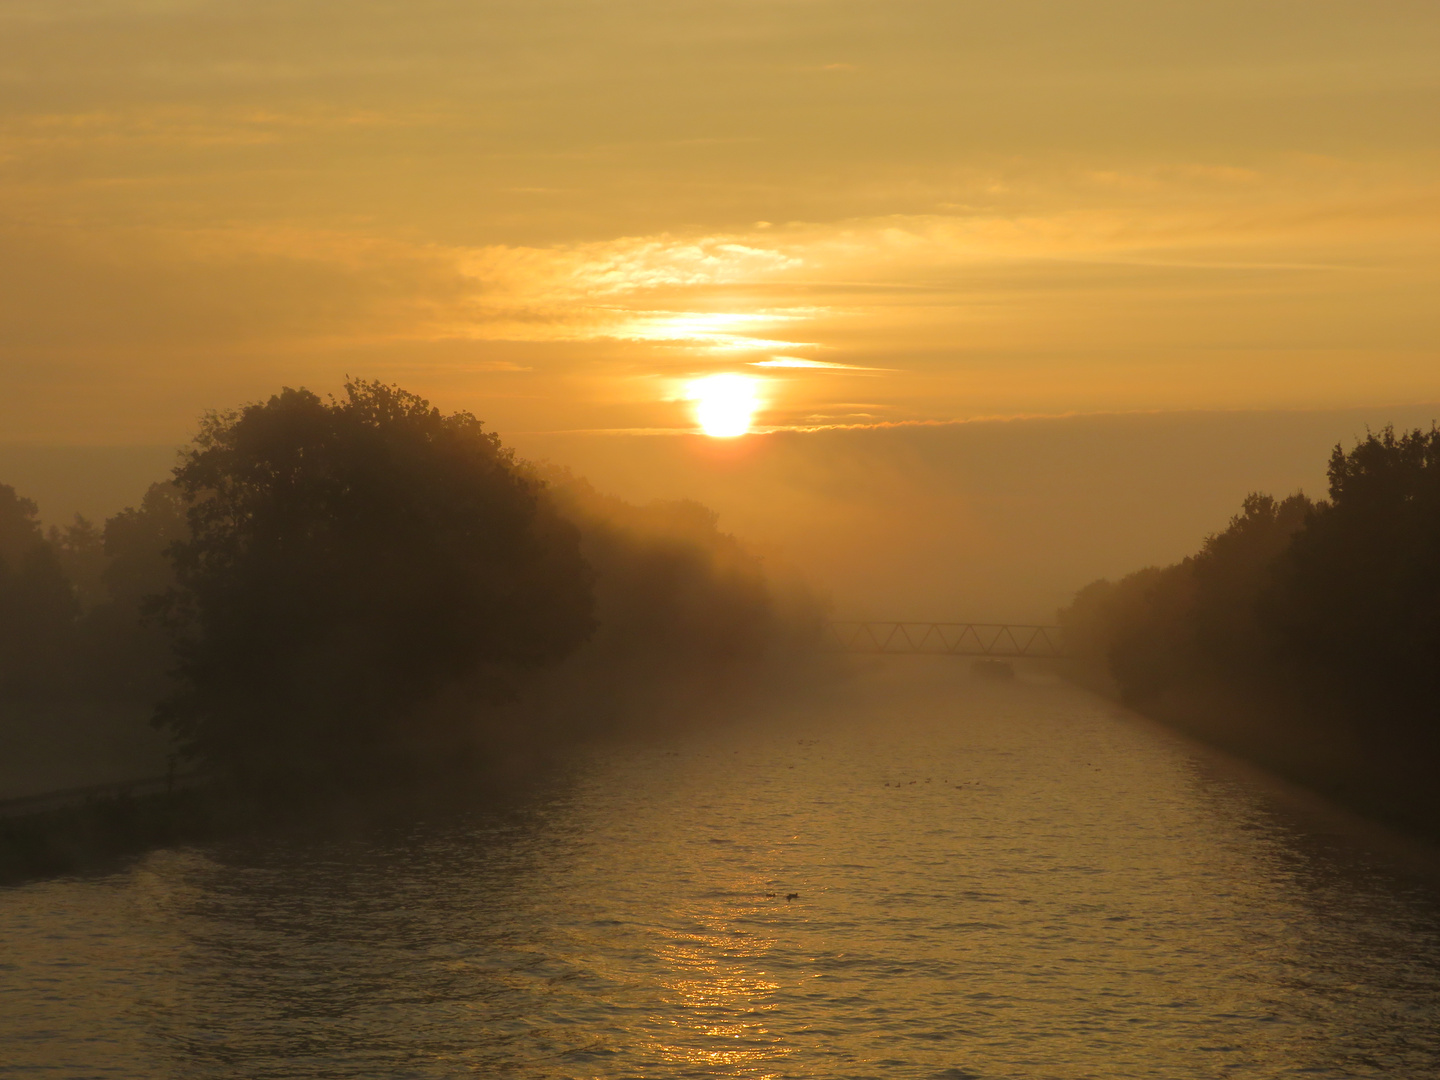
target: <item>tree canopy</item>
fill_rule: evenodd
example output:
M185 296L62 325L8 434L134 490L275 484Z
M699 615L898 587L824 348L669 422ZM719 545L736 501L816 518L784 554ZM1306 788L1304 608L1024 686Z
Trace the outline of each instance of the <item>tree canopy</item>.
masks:
M1289 660L1357 704L1368 702L1379 727L1413 731L1422 715L1431 739L1440 739L1440 565L1440 430L1416 430L1399 435L1388 428L1369 435L1348 453L1336 446L1329 465L1329 501L1319 505L1275 566L1276 582L1264 604Z
M159 718L175 732L186 751L255 784L357 786L391 778L422 755L451 753L453 737L430 707L447 688L460 682L492 701L506 695L512 673L557 662L586 640L593 628L590 570L581 557L577 532L541 496L542 484L517 466L512 454L469 413L444 414L413 394L376 382L350 381L341 400L324 400L304 389L286 389L265 402L208 417L175 473L175 486L188 502L189 535L171 547L177 583L167 601L167 617L176 636L181 690L162 705Z

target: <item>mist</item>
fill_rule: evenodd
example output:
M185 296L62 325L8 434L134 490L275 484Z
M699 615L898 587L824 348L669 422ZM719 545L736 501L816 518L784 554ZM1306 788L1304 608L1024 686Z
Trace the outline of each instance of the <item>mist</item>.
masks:
M722 524L780 565L794 568L831 599L836 617L1050 623L1078 588L1095 579L1177 561L1226 524L1248 491L1323 491L1327 455L1333 446L1385 425L1428 426L1440 405L1330 411L1147 413L785 432L726 442L687 435L517 434L509 437L525 456L551 459L585 474L598 488L634 501L688 496L718 511Z
M1088 583L1179 562L1224 527L1249 492L1322 494L1328 452L1384 425L1426 427L1440 408L1423 405L1386 409L1118 414L773 432L736 439L605 433L501 433L580 531L584 556L597 570L598 633L563 664L526 679L521 696L480 726L505 769L541 768L552 747L579 739L707 722L760 695L786 693L836 673L813 666L815 639L824 618L936 620L1049 624ZM80 514L97 525L140 500L152 482L167 476L180 451L171 446L81 447L0 446L0 478L37 503L43 525L65 528ZM119 710L72 703L64 737L10 726L4 778L16 794L163 770L167 747L147 725L149 703L127 699ZM443 707L471 709L458 690Z
M1174 563L1224 526L1249 491L1320 493L1329 449L1386 425L1425 427L1440 415L1440 404L1335 410L1149 413L1032 418L769 433L728 441L687 434L500 433L525 458L566 468L602 493L642 506L652 501L693 500L717 512L721 530L741 538L779 571L797 574L830 600L836 617L1049 623L1080 587L1097 578L1122 576L1140 567ZM0 476L39 503L43 521L63 525L77 512L100 521L133 502L176 461L171 446L61 447L0 445Z
M0 743L3 798L103 783L143 781L180 765L245 809L316 801L367 804L430 787L480 797L493 786L522 784L591 739L715 723L742 702L810 685L828 668L821 651L826 604L814 590L719 528L717 514L691 499L626 503L561 468L524 462L467 412L447 414L397 387L352 380L339 401L292 388L232 412L209 414L169 475L151 475L143 496L113 515L44 521L28 492L0 483ZM72 451L38 455L41 475L92 512L126 485L105 483L154 462L144 448L97 477L83 475L88 455Z

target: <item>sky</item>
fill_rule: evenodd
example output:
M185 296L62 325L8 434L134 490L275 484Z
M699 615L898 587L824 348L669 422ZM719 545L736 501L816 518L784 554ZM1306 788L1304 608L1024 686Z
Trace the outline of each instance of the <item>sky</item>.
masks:
M738 535L783 580L796 574L817 590L837 617L1050 623L1079 587L1100 577L1117 578L1144 566L1169 564L1195 552L1206 536L1223 528L1250 491L1324 497L1329 453L1386 424L1425 428L1440 419L1440 404L1327 410L1173 411L782 431L731 440L690 433L651 434L572 432L520 434L509 440L526 459L566 466L601 490L637 503L686 498L717 511L722 529ZM124 447L0 445L0 479L36 501L47 522L64 522L76 510L97 522L131 504L177 460L174 444Z
M755 377L756 428L775 431L982 418L1192 410L1318 410L1440 401L1440 6L1430 0L455 0L0 0L0 442L15 445L158 445L185 440L202 412L261 398L288 384L335 392L348 375L395 381L518 439L549 433L694 430L693 380L720 372Z
M696 497L776 564L800 567L847 616L1045 620L1085 581L1180 558L1225 523L1249 490L1322 494L1328 449L1386 423L1429 425L1440 408L1440 4L1426 0L681 0L0 0L0 478L39 500L46 521L111 514L164 474L204 413L263 399L287 384L335 394L348 377L383 379L479 417L525 456L566 466L625 499Z

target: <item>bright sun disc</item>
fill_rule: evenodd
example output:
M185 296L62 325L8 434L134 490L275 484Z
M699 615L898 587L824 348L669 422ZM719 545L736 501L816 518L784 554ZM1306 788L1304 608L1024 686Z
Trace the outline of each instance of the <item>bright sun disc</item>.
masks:
M703 432L710 437L736 437L748 432L759 405L756 379L736 374L719 374L696 380L689 384L687 398L697 402L696 418Z

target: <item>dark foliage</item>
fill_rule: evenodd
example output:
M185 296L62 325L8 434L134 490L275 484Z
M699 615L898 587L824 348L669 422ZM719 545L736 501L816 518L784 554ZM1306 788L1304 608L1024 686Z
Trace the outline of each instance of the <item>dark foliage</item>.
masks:
M156 702L174 690L170 672L176 664L168 635L157 617L160 599L175 586L175 576L167 552L188 536L185 498L172 482L152 484L137 507L125 509L105 523L101 540L100 596L81 621L78 634L79 669L76 685L91 695L152 711Z
M399 779L458 752L462 733L438 719L451 714L430 709L442 691L463 683L476 698L500 699L510 692L516 671L556 663L591 633L591 572L580 556L576 529L552 512L537 483L517 468L511 454L468 413L445 416L417 396L376 383L354 382L344 400L327 402L304 390L286 390L264 403L209 418L176 472L176 485L189 501L189 536L172 547L178 582L167 615L178 636L180 692L165 702L160 715L188 753L222 769L249 787L363 789Z
M1407 738L1435 739L1440 728L1440 431L1414 431L1398 436L1389 428L1366 439L1347 454L1337 447L1329 464L1330 501L1319 505L1275 568L1275 586L1264 600L1264 610L1287 662L1334 693L1341 694L1377 735L1401 733Z
M0 484L0 557L12 570L25 555L44 539L39 523L37 505L33 500L22 497L9 485Z
M547 470L548 491L558 510L580 530L584 555L596 571L597 633L544 688L532 688L531 697L545 712L569 714L572 736L576 715L584 715L587 730L699 723L748 696L772 694L816 676L825 611L822 603L794 577L766 563L733 536L721 531L716 513L697 503L680 499L637 506L596 492L587 482L561 470Z
M201 791L103 800L0 822L0 877L69 871L151 846L289 820L350 823L420 802L430 807L518 789L566 748L599 736L710 722L744 698L773 692L815 675L824 609L809 592L720 530L713 512L684 500L639 507L602 495L571 475L520 463L469 414L445 416L414 395L375 383L353 383L338 403L295 389L239 411L207 418L174 476L98 528L83 519L42 533L35 504L0 486L0 735L44 763L57 788L164 773L166 745L145 722L156 714L207 786Z
M1222 740L1347 796L1430 830L1440 831L1440 802L1432 779L1440 763L1440 432L1416 430L1399 436L1389 429L1369 435L1348 453L1337 446L1329 463L1329 501L1251 495L1225 531L1207 539L1200 552L1181 563L1087 586L1061 615L1081 670L1139 707L1168 712L1202 698L1265 704L1242 725L1220 719L1201 722L1202 733L1227 732Z
M26 697L51 691L67 674L73 630L80 607L64 572L59 551L45 540L39 527L35 502L19 497L11 486L0 485L0 698Z
M78 513L72 522L62 528L53 526L47 531L46 540L58 559L61 571L73 590L81 611L87 611L106 599L104 577L107 561L102 530Z
M127 703L148 709L168 689L167 672L174 662L163 632L146 617L155 605L150 598L174 584L165 549L183 536L186 527L181 497L172 484L153 485L139 509L128 509L98 528L79 515L70 526L40 531L37 506L0 484L0 702L72 700L81 697L98 702Z

